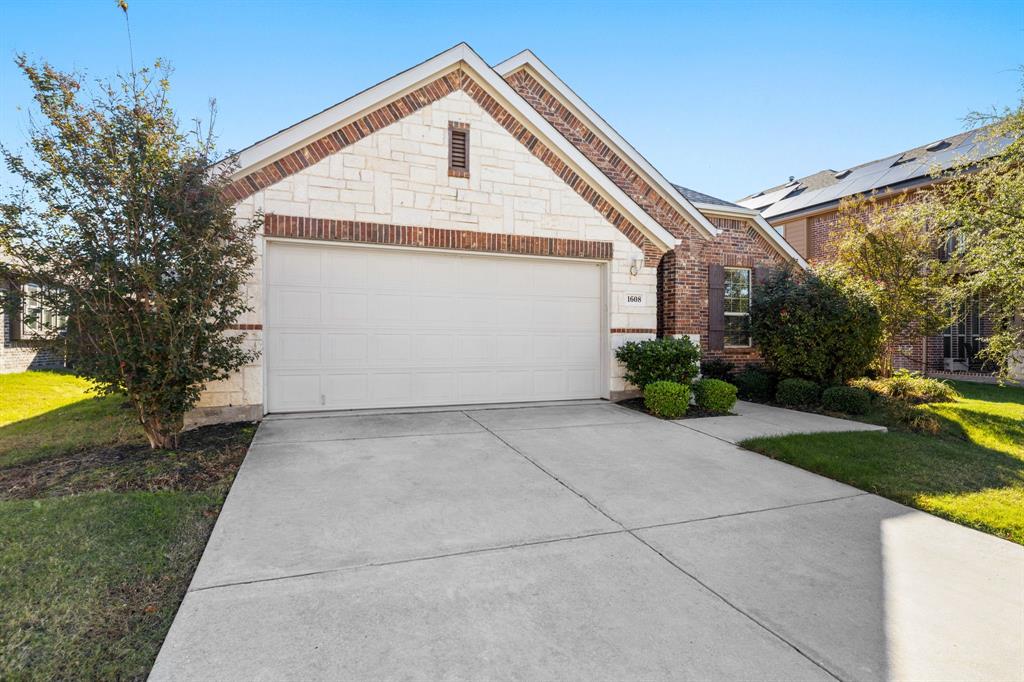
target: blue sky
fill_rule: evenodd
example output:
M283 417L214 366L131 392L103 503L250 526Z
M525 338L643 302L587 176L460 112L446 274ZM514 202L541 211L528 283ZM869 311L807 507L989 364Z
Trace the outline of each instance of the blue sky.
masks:
M1024 2L771 2L571 3L311 2L216 2L129 0L136 63L164 57L174 64L173 99L183 120L204 114L210 96L218 100L220 147L239 149L464 40L492 64L528 46L672 181L729 199L827 167L839 169L959 132L968 111L1012 104L1019 98L1019 65L1024 63ZM123 18L112 0L14 2L6 0L0 34L0 140L12 147L23 142L30 94L11 60L17 52L103 77L128 68L128 48Z

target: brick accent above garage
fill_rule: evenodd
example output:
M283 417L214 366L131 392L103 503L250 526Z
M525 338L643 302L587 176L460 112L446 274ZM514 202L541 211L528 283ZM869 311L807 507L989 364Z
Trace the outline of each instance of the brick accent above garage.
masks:
M269 214L265 217L264 232L267 237L290 238L424 248L432 248L514 255L523 255L600 260L612 260L613 246L612 242L480 232L469 230L451 230L438 228L298 217Z

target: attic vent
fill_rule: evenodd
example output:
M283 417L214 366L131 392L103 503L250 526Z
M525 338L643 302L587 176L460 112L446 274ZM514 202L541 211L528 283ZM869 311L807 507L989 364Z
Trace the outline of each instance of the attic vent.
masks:
M853 172L849 169L842 171L835 174L834 177L837 179L843 179L847 177Z
M449 122L449 175L456 177L469 177L469 124L457 122Z
M948 148L952 144L945 140L943 140L926 147L926 151L932 152L939 151Z

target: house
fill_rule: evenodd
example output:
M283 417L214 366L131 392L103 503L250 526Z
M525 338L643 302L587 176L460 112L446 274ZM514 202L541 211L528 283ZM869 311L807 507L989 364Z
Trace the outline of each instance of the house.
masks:
M21 285L19 294L23 310L11 310L4 306L0 306L0 374L20 372L28 370L55 369L64 367L64 358L58 347L47 340L51 335L52 321L49 312L32 295L33 285ZM10 283L0 282L0 289L9 290L17 285ZM22 314L25 309L33 311L28 315Z
M257 362L207 389L192 422L260 417L263 413L614 397L628 390L613 350L625 341L684 334L698 341L706 355L746 362L758 356L750 341L748 312L752 286L764 268L805 266L803 259L756 211L672 184L529 50L491 67L463 43L240 151L229 194L241 219L264 213L259 262L248 288L254 311L236 325L262 353Z
M899 197L926 188L935 182L933 175L936 169L947 169L964 161L980 160L998 153L1009 140L991 138L986 128L978 128L839 171L828 169L757 192L738 201L738 205L757 210L788 241L799 254L813 264L827 262L829 257L828 244L836 228L841 200L858 195L870 196L883 200ZM993 322L980 313L977 300L966 302L957 322L934 337L908 337L903 340L895 366L933 373L988 374L976 356L986 336L991 333Z

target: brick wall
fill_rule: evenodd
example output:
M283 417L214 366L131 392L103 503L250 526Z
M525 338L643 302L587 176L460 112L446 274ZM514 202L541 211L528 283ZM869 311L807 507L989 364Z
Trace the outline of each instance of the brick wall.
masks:
M708 265L715 263L741 267L768 266L783 266L785 262L776 249L765 240L749 222L726 218L709 218L722 233L712 240L703 239L688 220L674 209L667 199L581 120L553 93L549 91L525 68L505 76L505 80L528 102L639 205L683 243L663 256L658 267L658 314L657 334L662 335L684 334L700 336L705 357L724 357L741 364L760 359L755 349L728 348L722 351L712 351L707 348L708 326Z
M0 310L0 374L40 369L56 369L64 367L63 354L52 346L42 342L34 341L23 341L14 339L11 327L13 321L9 315Z
M666 256L660 271L662 318L659 328L663 334L700 335L703 358L723 358L740 365L758 361L760 357L756 348L726 348L722 350L712 350L707 346L708 332L708 265L723 264L728 267L769 267L776 268L788 266L780 254L747 221L713 216L709 219L721 233L713 240L705 240L693 234L676 248L674 253Z

